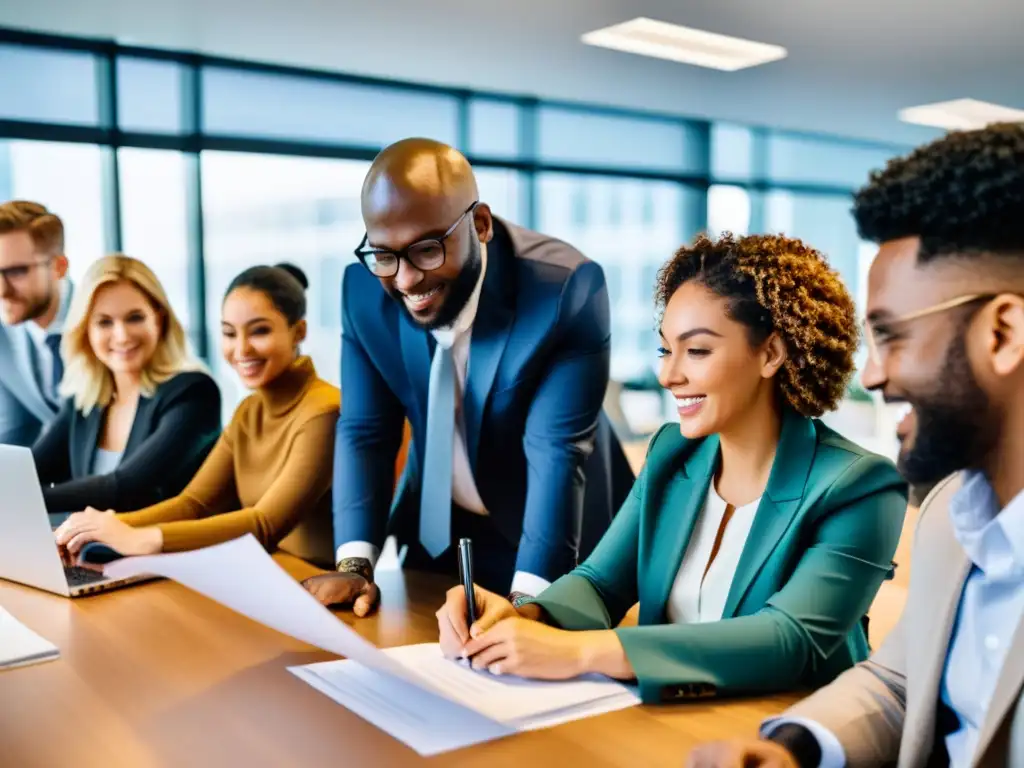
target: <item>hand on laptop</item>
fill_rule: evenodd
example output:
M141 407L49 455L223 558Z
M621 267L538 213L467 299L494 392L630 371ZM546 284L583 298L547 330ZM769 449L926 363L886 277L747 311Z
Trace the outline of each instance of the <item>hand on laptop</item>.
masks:
M380 596L378 586L363 574L352 572L331 572L308 578L302 582L302 586L308 591L324 606L346 605L352 604L353 612L357 617L365 617L378 605Z
M63 557L72 561L76 560L83 546L94 541L103 543L125 555L137 555L154 554L161 551L163 543L163 535L158 527L134 528L119 520L113 510L102 512L90 507L81 512L72 514L54 531L55 538Z

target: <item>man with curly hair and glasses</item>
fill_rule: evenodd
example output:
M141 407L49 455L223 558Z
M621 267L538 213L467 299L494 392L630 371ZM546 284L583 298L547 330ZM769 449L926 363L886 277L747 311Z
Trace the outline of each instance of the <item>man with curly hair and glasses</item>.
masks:
M637 682L645 704L821 685L869 655L862 619L890 569L906 510L906 486L893 465L842 437L817 419L840 403L852 374L859 335L852 298L822 255L798 240L777 236L726 237L715 240L702 237L680 250L659 272L655 298L660 314L660 384L674 396L681 422L666 424L652 439L644 468L629 498L588 561L520 607L478 587L479 620L467 628L465 593L452 589L438 615L441 647L450 657L468 657L474 667L495 673L557 680L591 672ZM624 614L639 600L639 626L619 627Z
M939 482L923 504L912 551L913 566L906 605L899 623L871 658L762 728L762 740L706 745L691 755L691 765L721 768L760 766L880 766L1024 766L1024 628L1020 622L1024 611L1024 125L1018 122L951 134L890 163L856 196L855 215L862 235L881 244L870 272L865 330L870 354L863 385L913 409L912 427L904 438L899 463L908 481L917 485Z

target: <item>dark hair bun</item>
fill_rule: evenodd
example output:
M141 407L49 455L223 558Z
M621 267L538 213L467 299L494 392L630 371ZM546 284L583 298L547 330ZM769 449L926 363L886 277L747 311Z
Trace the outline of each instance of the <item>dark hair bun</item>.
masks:
M308 289L309 285L308 279L304 271L299 267L289 263L280 263L275 265L275 267L284 271L291 275L301 286L303 290Z

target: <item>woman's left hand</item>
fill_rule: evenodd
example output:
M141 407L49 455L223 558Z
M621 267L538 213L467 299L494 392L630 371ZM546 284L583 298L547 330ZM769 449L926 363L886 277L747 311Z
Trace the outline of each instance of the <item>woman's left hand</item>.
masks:
M574 632L553 628L542 623L521 618L506 618L476 638L469 640L464 649L475 669L488 669L492 674L510 675L543 680L561 680L575 677L583 673L584 648L587 642L587 633Z
M163 547L162 534L157 527L135 528L119 520L113 510L102 512L90 507L82 512L72 514L55 531L56 543L73 558L77 557L83 546L93 541L105 544L123 555L142 555L159 553Z

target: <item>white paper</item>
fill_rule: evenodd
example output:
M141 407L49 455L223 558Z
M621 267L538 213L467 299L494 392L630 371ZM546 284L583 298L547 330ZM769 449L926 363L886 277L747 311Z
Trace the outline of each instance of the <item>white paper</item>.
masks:
M172 579L264 625L348 659L290 669L300 679L424 755L431 755L530 730L638 704L636 693L622 684L602 678L553 683L492 676L444 659L437 644L409 646L382 651L356 633L325 608L271 558L251 534L234 541L190 552L126 558L107 565L104 573L113 579L148 574Z
M52 660L59 657L59 651L57 647L21 623L0 606L0 669L7 669Z
M636 705L641 701L634 689L608 679L597 677L555 682L526 680L514 677L493 675L444 658L437 644L423 644L386 649L383 653L426 678L449 698L463 703L516 732L539 729ZM442 713L424 707L414 698L405 699L393 695L381 672L350 661L332 661L290 668L292 672L318 690L392 735L424 756L479 743L485 739L448 721Z
M513 730L468 707L447 698L414 670L395 661L338 619L279 566L252 535L195 551L125 558L106 565L104 573L111 578L125 578L137 575L148 574L169 578L231 609L280 632L379 671L388 688L386 695L399 700L415 701L419 707L436 713L450 723L449 727L474 736L473 743L509 735Z

